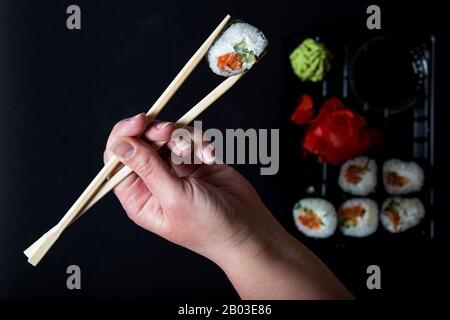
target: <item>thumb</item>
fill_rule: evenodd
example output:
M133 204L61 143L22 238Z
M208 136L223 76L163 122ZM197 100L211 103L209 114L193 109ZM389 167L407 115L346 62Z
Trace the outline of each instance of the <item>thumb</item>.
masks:
M113 154L120 159L121 162L130 168L142 179L144 183L160 203L162 207L172 205L182 196L183 188L182 181L172 173L167 165L152 147L138 138L132 137L122 137L117 139L110 149Z

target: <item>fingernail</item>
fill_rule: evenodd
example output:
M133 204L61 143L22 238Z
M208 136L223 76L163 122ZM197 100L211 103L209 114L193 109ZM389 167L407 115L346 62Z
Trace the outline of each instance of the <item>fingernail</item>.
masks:
M124 141L120 141L115 144L111 147L111 151L118 157L124 159L128 159L133 155L134 151L134 146L129 143Z
M139 113L141 114L138 114L132 117L127 119L127 121L131 121L141 116L143 113Z
M179 139L175 140L175 145L178 151L179 151L179 155L180 155L187 149L191 147L191 142L190 140L186 138L181 138L183 139Z
M214 163L215 159L215 150L213 146L209 145L205 148L204 148L202 152L203 160L204 163L210 164Z
M161 123L157 123L155 127L160 130L168 126L169 124L170 126L170 122L159 122Z

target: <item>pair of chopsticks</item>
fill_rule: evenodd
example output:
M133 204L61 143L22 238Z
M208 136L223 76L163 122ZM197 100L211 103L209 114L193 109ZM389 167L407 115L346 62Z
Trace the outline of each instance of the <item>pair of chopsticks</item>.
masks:
M103 197L132 172L130 168L125 166L111 177L111 175L120 162L118 158L113 156L106 164L88 186L72 206L58 223L23 252L28 258L28 262L35 267L61 235L64 230ZM175 93L206 54L208 50L230 20L230 16L228 14L190 59L150 109L146 115L150 122L155 119ZM177 127L185 127L197 117L238 81L245 73L241 73L230 77L225 80L193 107L175 123ZM156 149L160 148L167 142L161 142L153 144Z

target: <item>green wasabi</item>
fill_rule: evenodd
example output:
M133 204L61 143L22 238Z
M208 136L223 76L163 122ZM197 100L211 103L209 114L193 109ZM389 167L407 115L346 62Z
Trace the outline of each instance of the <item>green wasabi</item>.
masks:
M309 187L305 189L305 193L309 195L312 194L316 193L315 192L315 190L314 186L309 186Z
M310 38L306 38L289 56L294 73L303 81L310 81L315 82L322 81L325 75L331 68L330 60L332 59L332 55L323 43L318 42Z

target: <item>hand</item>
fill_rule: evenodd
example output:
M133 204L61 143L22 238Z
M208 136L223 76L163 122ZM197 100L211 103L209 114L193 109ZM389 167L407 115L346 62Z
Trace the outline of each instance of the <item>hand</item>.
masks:
M112 131L108 140L104 158L106 163L113 153L126 165L130 167L134 172L117 186L114 190L127 214L136 224L169 240L192 250L210 259L223 269L242 298L260 299L349 298L350 294L318 258L284 230L264 205L255 190L246 179L228 165L210 164L190 165L186 164L176 165L166 158L161 157L151 146L152 142L169 140L175 128L173 124L165 122L152 122L149 127L145 115L141 114L132 118L119 122ZM181 156L187 156L193 149L190 143L176 141L172 141L167 144L169 150ZM205 144L194 148L195 155L205 163L211 163L213 159L211 148Z
M105 155L105 163L113 153L135 172L118 185L114 190L127 214L136 224L169 240L192 250L218 263L227 256L223 253L230 252L253 239L275 220L267 210L256 192L246 179L230 166L216 164L186 165L175 165L169 160L164 161L150 145L151 141L169 141L175 126L171 123L154 122L148 127L145 115L141 114L133 118L121 121L114 127L108 140ZM191 144L171 142L168 145L169 149L179 155L186 156L193 150ZM207 146L201 147L195 155L205 162L211 162L212 151ZM251 244L258 250L263 247Z

